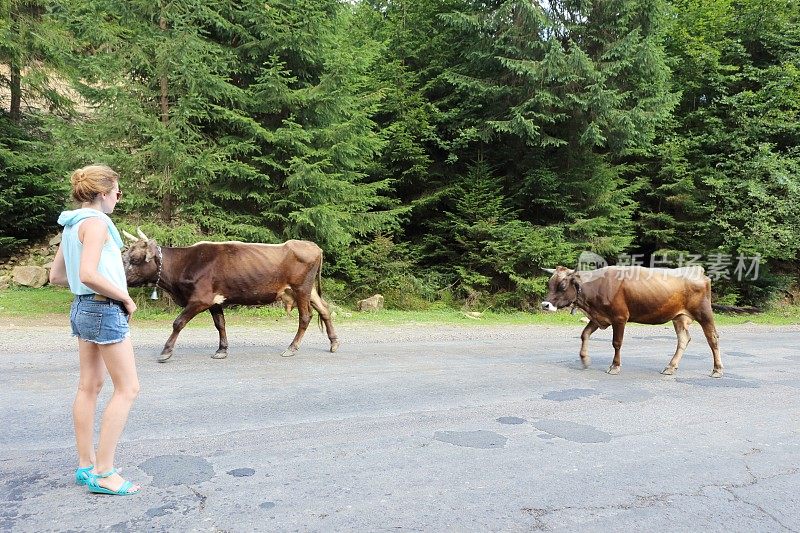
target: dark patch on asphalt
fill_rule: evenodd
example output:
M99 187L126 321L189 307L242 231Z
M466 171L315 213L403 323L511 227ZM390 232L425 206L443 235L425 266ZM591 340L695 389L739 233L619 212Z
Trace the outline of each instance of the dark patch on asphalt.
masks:
M722 354L725 355L729 355L737 357L754 358L756 357L756 355L745 352L735 351L726 351Z
M552 435L548 433L541 433L536 435L541 439L548 440L549 440L557 438L555 435Z
M32 487L36 482L46 478L48 476L43 473L30 473L20 477L9 478L5 481L5 485L3 493L0 498L5 501L22 501L28 495L33 492Z
M680 383L684 383L699 387L720 388L760 388L760 382L753 380L731 378L713 378L709 377L707 378L676 378L676 381Z
M555 401L568 401L598 395L598 391L594 389L567 389L565 390L548 392L542 396L543 399Z
M195 484L210 480L214 474L213 466L203 457L183 455L164 455L151 458L139 465L141 469L153 478L152 484L158 487L165 487L184 484Z
M237 468L239 469L234 469L227 472L226 473L235 477L247 477L255 475L255 470L251 468Z
M276 505L274 502L270 501L265 501L259 505L260 508L265 510L269 510L275 507Z
M475 431L437 431L434 436L435 440L452 444L458 446L483 449L496 448L500 448L505 446L507 439L506 437L495 432L483 430Z
M170 514L171 511L177 511L177 503L172 503L148 509L145 514L150 518L153 518Z
M509 417L501 417L496 420L502 424L516 425L525 423L527 421L523 418L507 416Z
M598 443L609 442L611 439L611 434L600 430L592 426L567 421L546 419L534 422L534 426L540 430L560 438L570 441L580 443Z

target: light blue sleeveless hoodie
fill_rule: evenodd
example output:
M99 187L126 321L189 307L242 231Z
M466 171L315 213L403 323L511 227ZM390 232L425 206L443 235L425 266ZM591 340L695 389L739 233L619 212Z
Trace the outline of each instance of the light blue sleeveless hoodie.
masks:
M80 282L79 272L80 266L80 258L83 246L79 239L78 230L81 222L87 218L98 217L106 222L112 240L106 241L102 249L97 270L102 275L118 287L127 292L127 283L121 256L121 251L123 243L119 233L111 219L105 214L100 211L89 208L80 208L80 209L62 212L58 219L58 223L64 227L61 246L65 261L68 281L71 292L77 295L91 294L95 292Z

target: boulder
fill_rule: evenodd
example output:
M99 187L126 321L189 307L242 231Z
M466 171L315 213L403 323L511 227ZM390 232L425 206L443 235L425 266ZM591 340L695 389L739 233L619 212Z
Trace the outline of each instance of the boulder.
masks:
M384 303L384 298L381 294L376 294L371 297L362 300L358 300L356 308L359 311L377 311L383 309Z
M11 278L7 275L0 275L0 289L5 289L9 287Z
M46 284L48 280L48 273L45 268L37 266L18 266L13 269L12 276L14 282L20 285L38 288Z
M49 240L49 245L52 246L56 246L60 244L61 242L61 233L59 233L53 237Z

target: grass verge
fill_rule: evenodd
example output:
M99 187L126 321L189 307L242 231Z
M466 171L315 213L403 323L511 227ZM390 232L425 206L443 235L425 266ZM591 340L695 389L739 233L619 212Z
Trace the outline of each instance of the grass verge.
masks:
M476 317L457 309L434 305L432 309L421 311L384 310L377 313L360 313L344 307L334 306L336 323L373 323L381 325L421 324L514 325L543 324L550 325L574 325L579 319L565 310L557 313L512 311L506 312L485 311ZM35 320L56 315L68 316L73 295L66 289L47 286L40 289L14 287L0 291L0 319L19 319L24 325L25 319ZM777 306L755 315L716 314L716 322L721 325L732 325L746 323L777 325L789 325L800 324L800 306ZM172 322L181 309L163 298L156 301L149 300L149 290L135 289L131 291L139 309L136 314L136 322ZM232 325L255 325L262 321L272 322L285 316L283 308L275 306L237 307L226 309L226 321ZM208 326L200 321L197 325ZM298 316L295 309L293 316Z

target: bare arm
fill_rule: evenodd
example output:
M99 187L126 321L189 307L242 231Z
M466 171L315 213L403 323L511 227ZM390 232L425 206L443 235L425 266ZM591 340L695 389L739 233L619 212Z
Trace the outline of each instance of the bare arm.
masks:
M66 272L66 267L61 245L59 245L58 249L49 274L49 284L69 287Z
M79 270L80 281L97 293L122 302L130 316L136 309L136 305L130 297L128 293L115 285L97 271L100 259L101 252L108 235L106 222L98 218L89 218L82 223L79 230L79 236L83 245Z

